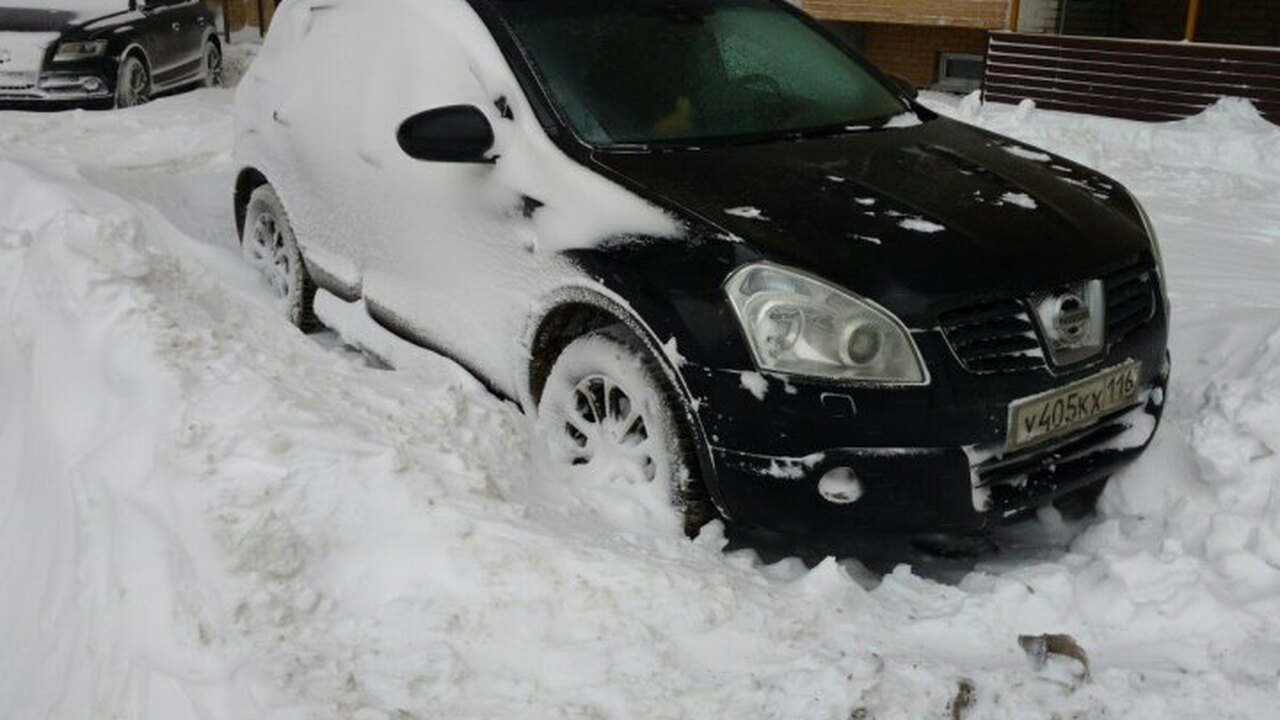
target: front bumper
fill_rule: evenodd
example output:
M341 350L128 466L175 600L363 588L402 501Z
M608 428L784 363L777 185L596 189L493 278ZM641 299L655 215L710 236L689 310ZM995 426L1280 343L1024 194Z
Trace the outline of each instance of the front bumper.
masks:
M1053 377L1044 372L983 376L972 374L955 362L937 332L916 336L934 377L927 388L841 388L771 375L763 402L743 384L740 372L688 366L681 369L698 404L698 416L708 441L704 461L711 468L709 485L722 512L734 522L784 533L836 538L865 533L964 533L1005 521L1103 479L1138 457L1149 443L1161 418L1168 375L1164 317L1114 349L1106 363L1135 358L1143 363L1138 402L1057 439L1016 452L1005 452L1009 403L1096 373L1101 366L1066 377ZM860 492L852 502L823 493L822 478L833 470L853 473Z
M712 452L721 487L728 488L735 521L772 530L817 537L835 537L867 533L964 533L1005 521L1107 477L1141 455L1159 423L1162 407L1149 401L1048 446L1035 448L1014 456L980 460L981 452L968 448L837 448L798 458L763 456L712 447ZM851 503L834 503L821 493L821 478L836 469L850 469L860 484L861 497Z
M26 87L0 87L0 110L49 111L76 109L109 109L114 107L114 95L105 77L91 73L53 73L47 72L39 76L39 80ZM86 89L85 81L91 78L96 80L97 86L93 89Z

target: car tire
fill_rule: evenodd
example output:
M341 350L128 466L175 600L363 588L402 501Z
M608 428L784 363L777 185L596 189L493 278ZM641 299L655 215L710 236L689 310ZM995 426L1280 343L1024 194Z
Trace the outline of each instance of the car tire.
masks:
M622 323L586 333L568 344L556 359L550 371L538 407L537 433L554 466L565 472L578 472L609 481L647 484L676 514L686 536L695 537L702 526L715 517L715 511L699 474L689 409L679 396L657 356Z
M287 319L304 332L312 332L322 327L314 312L315 285L307 270L288 216L277 194L270 185L261 185L252 192L246 210L244 229L241 240L243 256L265 276Z
M209 88L222 87L224 83L224 60L222 51L218 43L211 40L206 42L204 50L204 77L202 82L203 86Z
M149 68L137 54L127 56L121 61L118 72L115 94L115 104L117 108L127 108L145 104L151 100L152 82Z

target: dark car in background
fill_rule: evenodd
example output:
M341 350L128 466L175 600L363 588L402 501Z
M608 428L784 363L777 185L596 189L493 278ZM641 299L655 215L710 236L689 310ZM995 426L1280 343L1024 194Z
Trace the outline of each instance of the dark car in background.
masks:
M222 48L216 33L215 14L199 0L0 0L0 109L49 109L126 107L145 103L156 94L192 85L216 86L222 82Z

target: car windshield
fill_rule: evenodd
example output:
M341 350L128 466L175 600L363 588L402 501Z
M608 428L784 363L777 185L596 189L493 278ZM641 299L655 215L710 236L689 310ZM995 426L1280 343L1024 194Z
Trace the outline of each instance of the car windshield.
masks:
M596 146L626 145L693 144L740 138L781 135L878 123L909 109L862 64L795 15L770 0L497 0L516 38L566 120L582 138Z

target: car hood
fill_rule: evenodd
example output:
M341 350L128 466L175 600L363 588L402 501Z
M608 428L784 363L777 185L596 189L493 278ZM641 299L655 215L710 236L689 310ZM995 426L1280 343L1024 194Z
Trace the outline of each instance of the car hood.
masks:
M10 7L0 4L0 31L9 32L58 32L112 15L128 12L127 2L112 0L76 0L68 3L54 3L54 7Z
M789 142L641 153L597 153L593 160L625 183L691 221L706 223L769 260L805 269L882 303L913 324L931 324L938 312L983 301L1056 288L1069 281L1099 277L1150 250L1145 228L1127 192L1112 180L1066 160L973 127L945 119L933 119L915 127L874 130Z

